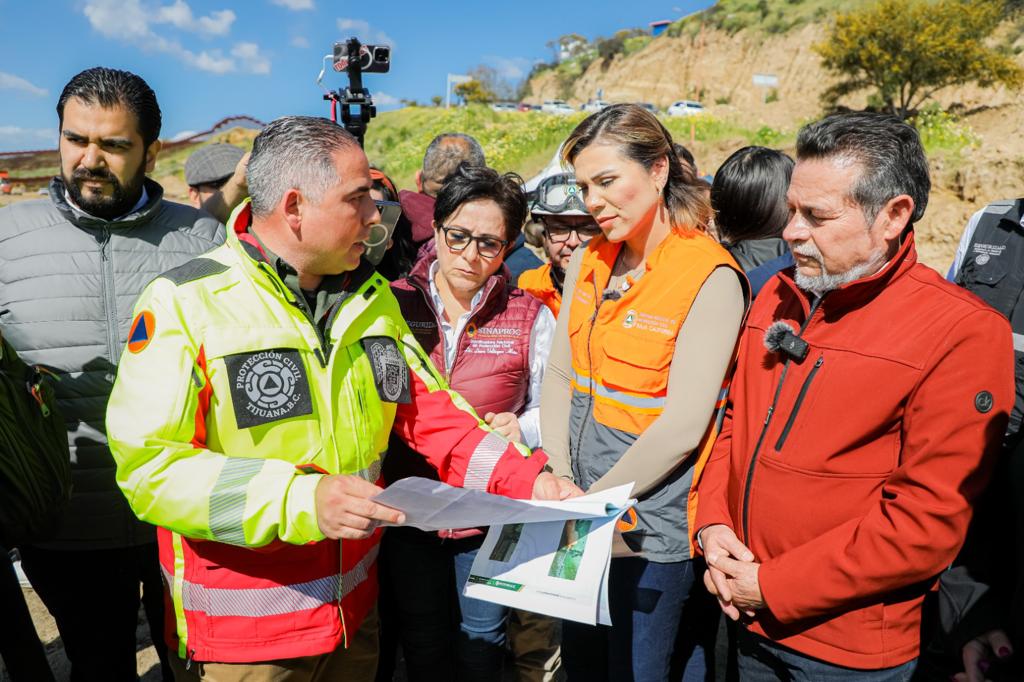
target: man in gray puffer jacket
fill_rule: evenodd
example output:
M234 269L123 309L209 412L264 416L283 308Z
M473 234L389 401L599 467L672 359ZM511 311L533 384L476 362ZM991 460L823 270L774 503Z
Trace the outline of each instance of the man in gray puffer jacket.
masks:
M107 445L104 424L106 405L116 374L116 363L128 339L132 308L140 292L154 277L215 247L224 240L224 227L203 211L164 200L162 186L144 176L153 169L160 144L161 113L154 94L142 78L127 72L95 67L76 75L66 86L59 100L61 174L50 182L49 198L18 203L0 210L0 310L8 309L2 320L5 335L26 362L43 365L57 374L57 400L67 424L75 489L56 537L21 550L24 570L55 619L72 666L72 680L136 680L135 632L142 584L147 615L162 659L163 602L154 529L138 521L115 483L115 465Z

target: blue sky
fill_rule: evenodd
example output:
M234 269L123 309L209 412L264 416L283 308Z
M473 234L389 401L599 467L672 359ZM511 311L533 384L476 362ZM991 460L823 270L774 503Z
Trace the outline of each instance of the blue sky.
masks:
M335 42L354 35L366 41L393 44L392 73L364 77L381 109L393 108L401 98L429 101L431 95L444 95L446 73L461 73L483 62L514 80L527 73L534 62L552 58L545 42L574 31L592 39L623 28L644 27L651 21L676 18L712 4L711 0L577 1L526 0L454 1L365 0L361 2L313 0L0 0L0 151L51 148L56 144L57 118L53 107L66 81L81 69L101 65L131 70L144 77L156 91L164 116L162 137L170 138L184 131L204 130L225 116L245 114L266 121L285 114L325 114L327 110L315 81L323 57ZM343 75L329 73L325 82L333 88L343 85Z

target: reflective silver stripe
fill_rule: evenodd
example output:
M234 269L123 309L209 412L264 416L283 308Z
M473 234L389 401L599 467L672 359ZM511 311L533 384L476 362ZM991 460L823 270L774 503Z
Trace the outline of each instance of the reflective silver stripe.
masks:
M343 599L349 595L362 583L368 578L369 570L376 559L379 551L379 542L373 546L361 560L348 571L342 574L341 589L341 595Z
M628 394L607 387L598 382L593 382L595 395L607 398L631 407L644 408L663 408L665 403L665 397L641 397ZM572 370L572 379L582 391L589 391L591 384L590 378L582 377Z
M211 616L257 617L299 612L316 608L326 604L334 604L341 598L347 597L369 577L369 571L379 554L379 544L375 544L360 561L342 576L334 575L304 583L268 588L235 589L211 588L184 580L182 586L183 609L193 611L199 611ZM173 593L174 576L161 565L161 571L169 590Z
M246 489L249 483L262 469L265 460L252 458L228 458L218 478L210 495L209 506L209 524L211 533L218 541L235 545L246 545L243 523L246 499Z
M187 610L200 611L212 616L260 617L293 613L314 609L325 604L335 603L339 599L340 577L336 574L308 582L277 587L240 589L210 588L184 580L182 587L183 608Z
M496 465L505 452L508 445L507 441L495 433L489 431L476 447L470 459L465 476L463 487L469 489L486 490Z
M1013 335L1013 344L1015 352L1024 352L1024 335L1015 333Z
M376 483L381 474L383 454L379 458L368 467L351 474L357 476L371 483Z

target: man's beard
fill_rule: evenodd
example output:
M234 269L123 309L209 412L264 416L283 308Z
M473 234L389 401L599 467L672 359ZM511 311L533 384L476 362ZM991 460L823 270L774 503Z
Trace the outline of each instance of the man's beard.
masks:
M810 240L796 246L790 246L793 253L814 259L818 264L821 274L814 276L802 275L798 265L796 269L795 280L798 287L817 297L834 290L863 277L877 272L885 262L885 249L879 249L872 254L867 261L854 266L845 272L837 273L831 273L827 271L822 254Z
M111 220L127 214L135 205L140 197L145 176L145 168L141 164L135 175L124 186L108 169L96 169L92 170L80 167L74 170L70 179L62 173L62 179L73 202L84 211L92 216L106 220ZM106 181L110 183L112 190L109 196L83 193L81 183L90 180Z

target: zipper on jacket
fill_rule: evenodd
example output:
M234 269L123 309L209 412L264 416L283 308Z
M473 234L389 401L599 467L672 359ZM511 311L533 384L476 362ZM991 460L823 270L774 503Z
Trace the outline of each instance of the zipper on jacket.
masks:
M753 479L760 450L769 427L792 359L787 356L771 403L769 407L748 466L742 499L741 520L743 537L741 538L744 543L749 543L749 505ZM799 330L798 334L802 335L813 318L824 299L824 294L813 302L806 318Z
M411 278L407 278L408 283L423 295L429 308L434 314L438 327L438 333L442 347L442 357L444 361L444 373L446 382L450 385L452 373L454 369L454 360L449 367L448 358L448 347L443 328L442 312L435 309L429 287L425 289L416 281ZM467 327L472 323L475 316L481 312L491 296L496 283L490 281L478 305L470 310L465 324L453 340L453 346L457 349Z
M320 348L314 353L323 368L327 368L327 363L330 353L330 346L313 318L313 314L301 296L297 296L280 283L277 274L273 273L269 266L262 262L257 265L266 273L275 287L291 305L297 308L312 327L318 341Z
M577 434L575 456L570 446L570 467L577 481L582 481L582 471L576 471L576 464L578 460L583 438L587 425L593 417L592 413L595 393L595 382L592 369L592 334L600 308L605 299L598 296L596 281L591 280L594 292L595 307L590 319L586 345L589 381L588 400L586 409L581 416L580 424Z
M775 450L780 452L784 445L807 393L814 378L824 361L824 356L821 354L812 367L810 372L803 382L792 410L775 445Z
M110 360L113 363L118 363L120 352L118 340L117 317L118 315L114 285L113 268L110 252L111 233L109 227L103 227L100 248L103 287L104 291L104 302Z

